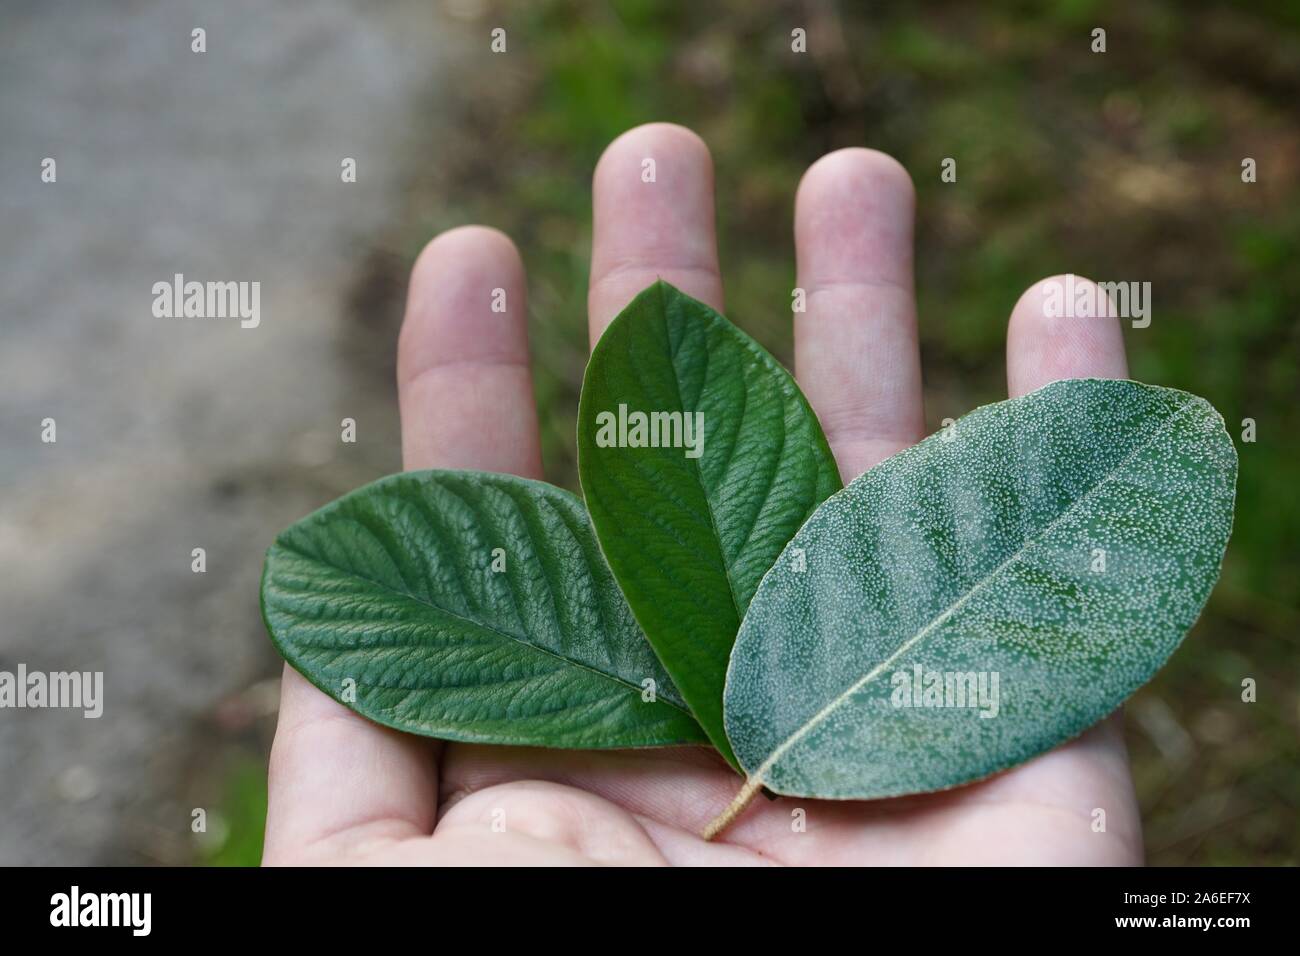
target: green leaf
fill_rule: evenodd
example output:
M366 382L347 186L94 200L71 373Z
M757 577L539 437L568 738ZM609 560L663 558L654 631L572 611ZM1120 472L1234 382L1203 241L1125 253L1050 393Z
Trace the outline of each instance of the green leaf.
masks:
M578 461L582 487L603 552L647 637L713 743L735 765L722 723L722 697L729 654L742 618L761 579L788 540L819 503L841 486L836 465L815 416L790 375L758 344L714 310L660 280L637 296L604 332L591 357L579 402ZM659 447L630 447L639 436L654 442L662 432L658 427L637 436L634 413L677 415Z
M262 583L262 612L274 643L288 662L321 690L372 720L404 731L460 741L573 748L615 748L703 742L705 738L643 637L602 557L580 500L548 484L505 475L462 471L424 471L385 477L337 500L282 532L268 552ZM653 679L656 700L642 700ZM349 700L349 680L355 682L355 700Z
M794 574L784 556L762 582L735 643L726 690L726 728L753 792L759 785L787 795L861 800L936 790L973 781L1027 760L1073 737L1104 717L1156 673L1196 620L1217 578L1232 524L1237 455L1220 417L1207 402L1188 393L1126 381L1072 380L1053 383L1027 396L977 409L948 428L870 470L822 505L786 549L804 549L807 571ZM976 675L976 701L962 704L946 675ZM935 674L946 682L935 697Z

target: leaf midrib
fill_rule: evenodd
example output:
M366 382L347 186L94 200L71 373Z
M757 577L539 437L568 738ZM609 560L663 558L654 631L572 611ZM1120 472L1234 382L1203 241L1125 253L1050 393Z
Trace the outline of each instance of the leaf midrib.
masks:
M1196 404L1194 400L1187 400L1171 413L1164 423L1153 431L1147 440L1130 451L1120 462L1083 494L1070 503L1064 510L1044 526L1035 538L1023 542L1020 548L974 585L866 674L833 699L775 748L767 758L749 778L749 782L756 785L764 781L766 776L785 754L814 728L823 722L849 699L904 654L967 603L972 596L1023 557L1028 550L1045 539L1052 529L1099 489L1123 470L1133 458L1146 449L1185 412Z
M737 630L743 616L732 575L731 567L727 559L708 487L704 480L698 459L689 459L697 483L701 490L713 537L718 546L717 550L730 596ZM682 393L681 381L675 361L676 353L669 341L667 363L672 370L672 378L678 407L683 414L687 413ZM667 305L664 289L660 286L660 314L664 316L665 336L668 332ZM706 346L702 351L705 364L702 373L703 387L707 387L710 351ZM702 329L701 334L707 335L707 330ZM707 316L710 322L714 321L712 316ZM742 395L747 400L743 387ZM722 707L719 700L719 712Z
M467 617L410 593L401 591L382 582L350 569L341 568L280 540L276 545L283 550L306 560L368 584L419 605L427 607L457 621L516 643L527 649L551 657L625 687L637 694L642 693L642 688L617 675L604 672L583 662L572 659L549 648L534 644L523 638L493 626ZM657 701L661 701L689 716L689 711L661 694L657 694Z

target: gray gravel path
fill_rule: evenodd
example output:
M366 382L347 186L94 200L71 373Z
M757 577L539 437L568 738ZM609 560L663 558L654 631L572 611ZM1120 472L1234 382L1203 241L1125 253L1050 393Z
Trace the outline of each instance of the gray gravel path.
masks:
M293 3L136 0L110 3L8 2L0 14L0 605L0 669L105 671L105 708L97 721L69 711L0 710L0 864L147 862L188 837L190 815L177 769L203 761L195 728L221 699L274 670L255 602L261 555L275 531L345 486L397 467L391 390L359 379L349 359L346 298L371 241L401 209L401 176L440 119L427 100L453 41L429 3L333 0ZM261 325L243 330L236 319L155 319L151 288L179 271L189 279L261 282ZM339 420L348 415L358 421L358 444L339 442ZM358 183L340 182L341 158L358 160ZM191 573L191 549L206 548L208 571ZM207 53L191 52L191 29L207 30ZM40 182L41 161L57 161L57 184ZM57 421L57 443L42 444L40 422Z

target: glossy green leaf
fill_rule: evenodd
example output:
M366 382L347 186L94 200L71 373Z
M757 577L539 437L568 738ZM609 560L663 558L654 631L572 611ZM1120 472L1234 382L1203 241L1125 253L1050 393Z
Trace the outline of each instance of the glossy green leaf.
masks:
M864 474L822 505L795 537L757 592L734 647L726 690L726 730L751 783L783 794L830 798L876 798L952 787L1012 767L1076 735L1111 712L1160 668L1196 620L1217 578L1232 524L1237 455L1220 417L1203 398L1128 381L1059 381L1022 398L986 406ZM794 573L789 555L801 549L806 572Z
M633 747L705 741L702 733L645 640L601 556L582 504L574 495L544 483L505 475L458 471L425 471L389 476L342 497L282 532L268 552L262 583L262 611L274 643L286 660L316 686L370 719L404 731L461 741L577 748Z
M759 582L787 541L819 503L841 486L837 469L818 422L790 375L758 344L713 309L661 281L641 293L608 327L591 355L580 399L578 449L581 484L600 544L643 630L714 745L734 764L722 725L722 696L728 659L741 619ZM646 428L638 433L636 415L647 415Z

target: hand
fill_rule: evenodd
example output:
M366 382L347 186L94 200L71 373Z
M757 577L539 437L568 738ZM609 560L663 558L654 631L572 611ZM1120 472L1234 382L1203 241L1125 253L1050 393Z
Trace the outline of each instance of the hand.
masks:
M433 742L380 727L340 706L287 667L271 764L265 862L396 864L751 864L854 864L1137 863L1142 858L1140 824L1118 714L1051 752L984 782L937 794L868 802L757 799L735 824L710 844L697 835L731 800L743 782L714 752L701 748L609 752L553 751ZM807 290L807 312L795 316L796 375L820 419L846 481L924 436L912 268L914 191L906 170L885 154L845 148L811 166L798 189L795 218L799 286ZM525 322L525 276L519 256L508 237L484 227L464 227L433 239L414 267L397 359L405 467L469 468L542 477ZM593 260L588 304L591 342L634 295L659 276L722 311L724 303L714 235L712 165L705 144L685 128L655 123L625 133L606 150L595 171ZM1045 318L1038 290L1030 289L1011 313L1007 352L1009 393L1015 397L1061 377L1126 377L1121 334L1116 320ZM508 312L492 313L490 289L506 289ZM641 162L656 158L657 183L641 182ZM1105 810L1105 832L1093 832L1095 808ZM806 832L792 825L797 807L805 811Z

